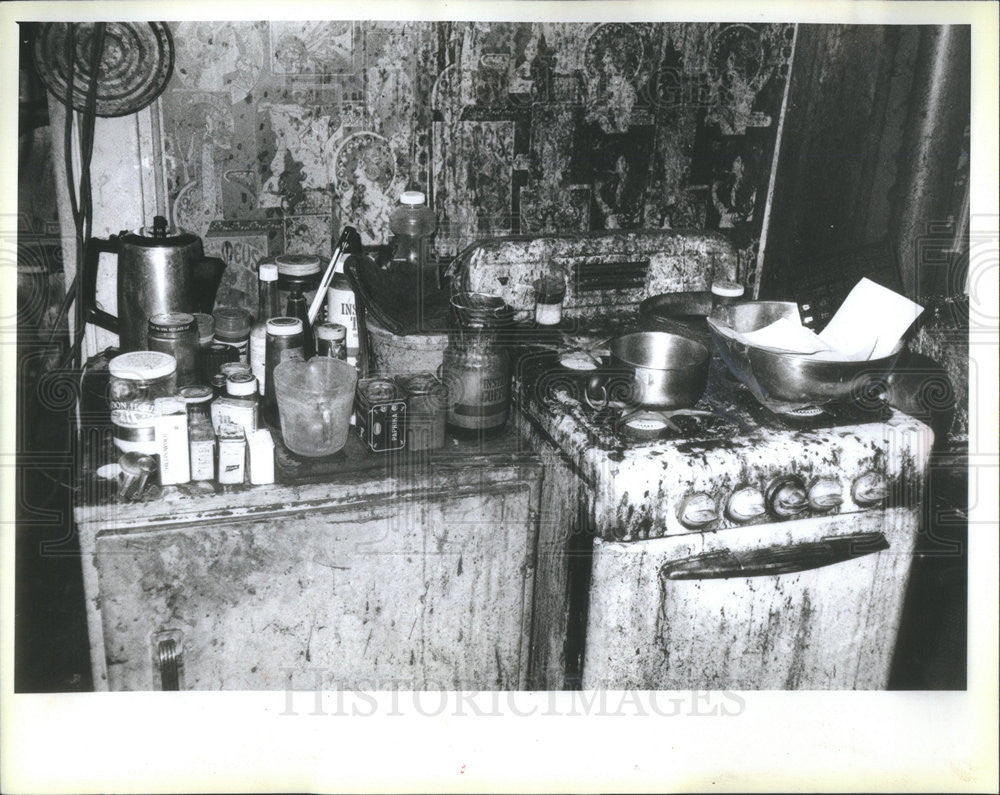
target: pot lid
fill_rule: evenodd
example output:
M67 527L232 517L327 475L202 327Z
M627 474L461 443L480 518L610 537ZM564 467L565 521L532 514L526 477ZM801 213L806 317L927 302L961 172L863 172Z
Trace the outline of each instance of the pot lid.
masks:
M124 234L121 239L124 244L150 248L169 247L184 247L196 243L200 243L200 239L195 235L169 225L166 218L162 216L155 216L151 227L143 227L136 231Z

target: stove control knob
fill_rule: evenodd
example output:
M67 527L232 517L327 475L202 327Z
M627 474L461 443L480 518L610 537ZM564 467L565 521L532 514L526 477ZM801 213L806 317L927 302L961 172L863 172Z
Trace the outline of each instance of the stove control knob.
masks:
M739 523L752 521L764 515L766 511L764 503L764 496L758 488L748 486L737 489L730 497L727 503L725 511L726 515L731 521Z
M701 529L716 521L719 517L715 501L710 494L702 492L696 492L688 495L683 501L678 512L679 523L690 529Z
M826 512L836 509L843 503L842 488L840 481L834 478L819 478L812 483L808 491L808 502L811 509L818 512Z
M780 519L788 519L796 516L804 512L808 506L808 501L805 485L799 477L793 476L785 476L774 479L768 486L765 495L766 504L773 515Z
M880 505L885 499L888 493L888 486L885 477L873 471L869 471L857 478L854 482L852 488L852 497L859 506L870 507Z

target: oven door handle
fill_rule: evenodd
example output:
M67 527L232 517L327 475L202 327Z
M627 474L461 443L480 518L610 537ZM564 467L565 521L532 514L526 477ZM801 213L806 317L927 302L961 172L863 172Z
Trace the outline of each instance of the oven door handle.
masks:
M676 580L768 576L814 569L861 557L888 549L890 545L882 532L870 532L851 535L825 537L818 541L789 546L774 546L738 553L728 550L714 551L666 563L660 568L661 579Z

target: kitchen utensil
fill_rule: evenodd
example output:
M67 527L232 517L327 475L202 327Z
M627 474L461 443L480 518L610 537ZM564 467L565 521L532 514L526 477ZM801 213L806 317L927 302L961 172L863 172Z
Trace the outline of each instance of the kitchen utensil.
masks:
M349 247L357 233L353 227L345 226L339 238L327 267L321 279L313 300L308 310L308 324L315 324L324 300L327 296L327 291L333 278L337 261L342 255L348 251Z
M845 362L822 359L750 345L742 341L739 335L760 329L782 318L798 321L799 311L797 304L789 302L755 301L719 307L707 320L714 341L723 359L734 375L750 388L756 398L766 407L779 411L788 411L850 401L871 402L880 391L877 387L892 370L903 345L899 343L889 356L874 360Z
M87 241L83 270L83 303L86 320L120 336L120 349L124 352L146 349L147 344L147 322L154 315L176 312L210 312L225 264L219 258L205 258L201 240L193 234L168 229L165 217L155 216L152 229L145 228L135 233L126 233L106 239L92 238ZM99 257L102 252L116 254L118 258L117 283L118 313L116 317L97 307L96 291Z
M85 111L87 87L96 76L96 116L117 117L134 113L150 104L162 93L169 81L174 66L174 46L168 26L163 22L141 22L119 21L104 23L103 43L97 75L93 74L90 58L95 23L46 22L39 25L34 44L34 59L39 75L49 91L60 101L65 102L71 74L73 87L71 101L73 109ZM66 45L72 36L72 52Z
M661 331L640 331L613 338L610 342L611 367L591 375L583 399L593 408L606 407L611 400L619 400L627 404L663 408L679 408L692 405L698 401L705 389L708 374L709 352L705 346L684 336ZM593 393L600 393L600 398L592 398Z
M342 360L318 357L307 362L296 360L286 360L274 368L273 379L281 423L281 429L285 445L295 454L308 457L324 457L338 452L346 443L357 381L357 369Z

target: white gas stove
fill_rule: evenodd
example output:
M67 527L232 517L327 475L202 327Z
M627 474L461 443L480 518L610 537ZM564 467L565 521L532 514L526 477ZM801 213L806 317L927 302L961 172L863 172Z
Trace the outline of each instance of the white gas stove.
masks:
M573 684L577 673L584 688L702 689L866 689L886 687L918 525L921 493L933 435L928 427L905 415L876 404L794 417L772 415L713 357L706 394L690 412L642 412L615 405L596 411L581 398L584 381L546 351L523 358L519 375L522 431L536 444L546 446L563 462L564 476L576 477L581 495L570 544L586 562L570 574L566 612L571 629L564 657ZM569 506L566 487L556 485L549 522Z

